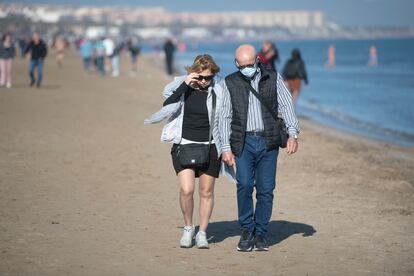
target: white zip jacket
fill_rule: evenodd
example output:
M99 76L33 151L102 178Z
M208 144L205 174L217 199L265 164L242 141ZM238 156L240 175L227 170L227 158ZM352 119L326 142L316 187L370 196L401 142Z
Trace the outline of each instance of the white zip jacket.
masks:
M182 131L184 108L184 95L182 95L180 101L176 103L169 104L163 107L157 112L153 114L148 118L144 120L145 124L157 123L167 119L161 135L161 141L163 142L179 144L182 138ZM222 109L224 81L221 77L217 76L213 79L214 83L212 87L211 85L208 90L207 101L207 107L210 124L211 127L213 125L212 134L217 150L218 157L220 156L222 151L222 143L218 126L219 117ZM184 82L186 76L178 76L170 83L165 87L162 93L165 99L172 95L175 90ZM212 90L213 88L216 95L216 107L215 116L212 123L211 121L212 103Z

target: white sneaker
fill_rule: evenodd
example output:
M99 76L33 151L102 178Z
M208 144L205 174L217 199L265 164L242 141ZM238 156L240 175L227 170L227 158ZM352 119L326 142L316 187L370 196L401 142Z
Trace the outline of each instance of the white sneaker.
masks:
M196 244L197 248L202 249L208 249L209 247L208 240L207 242L206 232L202 231L199 231L196 236L195 241L196 239Z
M6 86L6 88L11 88L12 87L11 83L7 83Z
M183 248L189 248L192 246L192 242L194 237L195 232L195 228L194 225L192 226L185 226L183 232L180 242L180 246Z

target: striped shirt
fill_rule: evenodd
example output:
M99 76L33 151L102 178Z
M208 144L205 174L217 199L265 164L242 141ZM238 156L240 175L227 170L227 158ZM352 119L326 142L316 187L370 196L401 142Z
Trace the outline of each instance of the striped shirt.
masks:
M261 114L262 114L261 107L262 109L261 104L259 100L253 93L249 93L249 97L248 101L249 101L248 109L247 124L246 131L264 131L264 125ZM254 79L251 80L251 84L254 89L260 93L259 88L259 82L261 77L261 73L259 69L257 73L254 78Z
M299 123L296 116L290 93L285 84L279 72L277 75L277 89L278 111L278 116L283 118L290 136L298 135L300 129ZM232 112L232 106L230 96L230 94L226 85L224 85L223 98L223 106L221 110L221 120L219 120L219 129L221 133L222 145L222 152L231 151L230 143ZM253 93L249 93L249 101L248 110L246 131L264 131L264 126L261 109L262 107L260 101L255 97ZM251 85L260 93L258 89L261 76L260 71L251 82Z

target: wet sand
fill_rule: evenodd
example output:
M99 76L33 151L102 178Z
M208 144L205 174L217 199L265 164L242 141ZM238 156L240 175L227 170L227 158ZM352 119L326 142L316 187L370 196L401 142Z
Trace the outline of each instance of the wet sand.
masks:
M66 57L64 67L59 70L52 56L46 60L44 85L42 89L29 88L25 61L17 59L14 68L14 88L0 90L0 275L414 275L414 150L360 138L320 126L306 119L301 119L300 152L290 157L282 150L279 155L276 192L269 236L270 252L239 253L235 249L238 238L235 186L222 177L217 182L215 192L215 206L208 232L211 248L207 250L178 248L183 223L178 203L178 188L169 153L170 145L160 143L161 125L143 126L143 119L160 108L162 102L161 90L169 80L149 56L139 60L139 74L134 77L128 76L126 58L122 59L124 70L119 78L101 77L84 73L77 55L71 51Z

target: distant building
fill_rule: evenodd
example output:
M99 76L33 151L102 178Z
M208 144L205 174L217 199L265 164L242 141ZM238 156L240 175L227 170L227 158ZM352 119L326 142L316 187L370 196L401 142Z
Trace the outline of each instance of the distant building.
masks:
M274 27L297 28L324 27L324 14L320 11L308 11L304 10L282 11L243 11L221 12L208 12L204 13L196 12L183 12L173 13L168 11L162 7L128 7L122 6L112 7L102 7L86 6L80 7L51 5L0 4L0 18L10 14L23 15L36 22L56 23L63 17L72 19L77 22L87 20L98 23L111 22L119 26L124 23L133 24L138 24L149 27L160 26L166 26L174 24L180 24L186 26L203 26L254 27Z
M267 11L239 12L235 11L235 12L201 13L178 13L174 15L175 21L182 24L189 24L209 26L229 26L252 27L275 27L300 28L323 27L324 24L323 13L319 11Z

